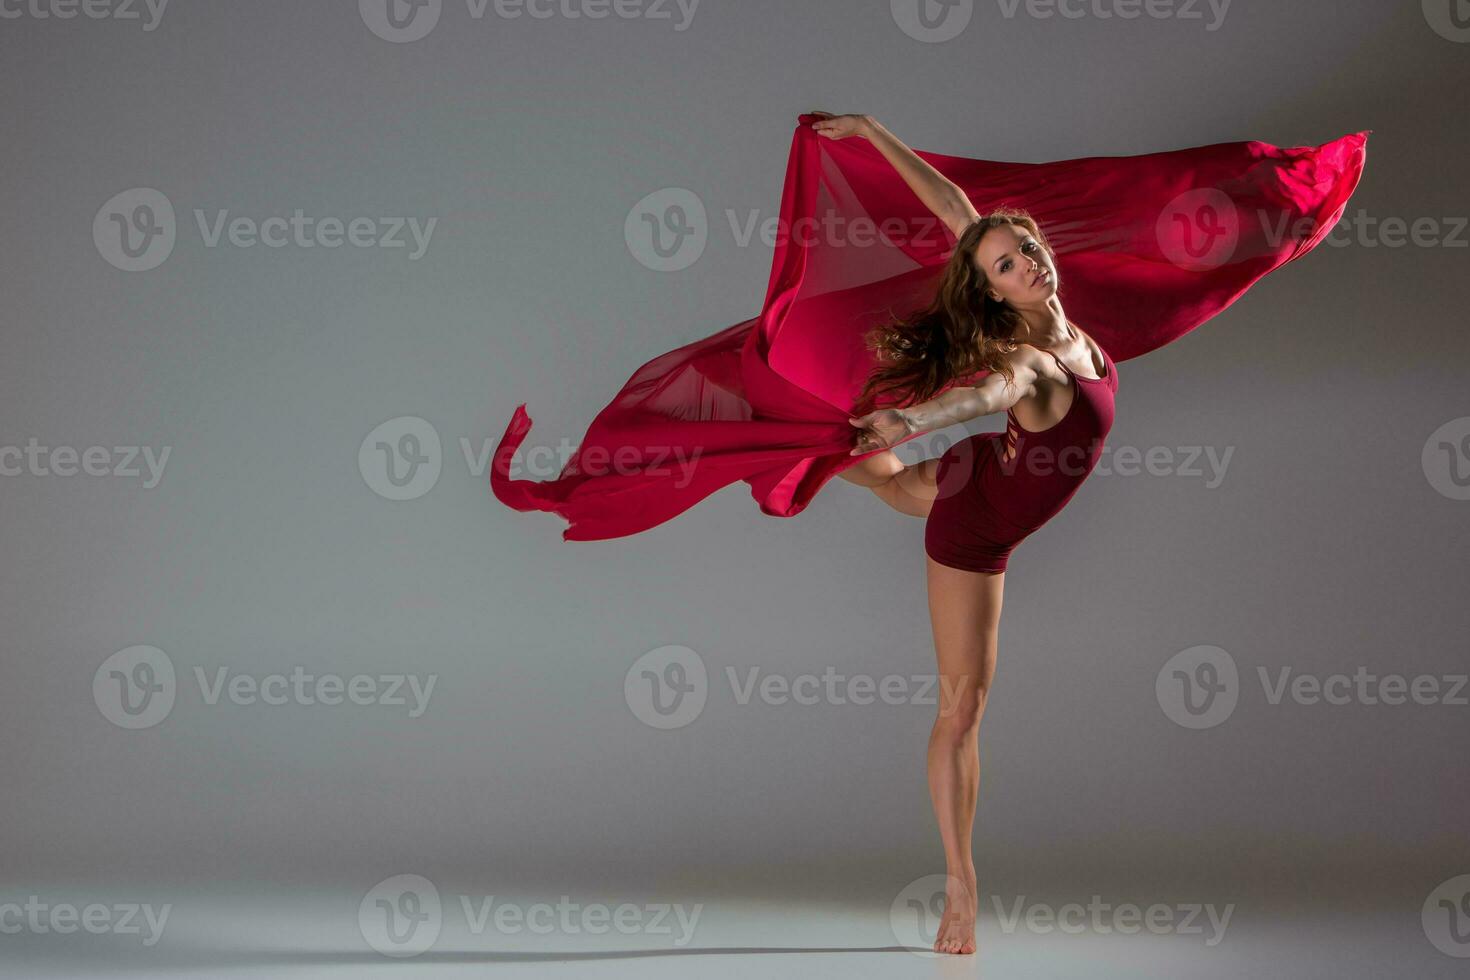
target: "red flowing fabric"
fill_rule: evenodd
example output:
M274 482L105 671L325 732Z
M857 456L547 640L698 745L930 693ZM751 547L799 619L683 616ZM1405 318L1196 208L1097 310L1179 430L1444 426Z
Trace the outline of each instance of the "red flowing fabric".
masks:
M816 116L801 115L794 133L785 176L773 268L760 314L644 363L595 419L557 478L541 482L512 478L511 460L533 424L523 403L517 407L492 459L490 482L496 498L515 510L554 512L569 521L564 540L594 540L630 535L668 521L721 487L744 480L763 514L787 518L800 513L829 478L867 457L848 455L858 430L847 421L877 355L863 346L863 334L886 316L911 313L931 299L956 239L926 208L875 146L861 136L832 141L809 129ZM964 190L980 214L1008 204L1033 215L1057 255L1060 300L1068 314L1119 362L1147 353L1184 335L1226 308L1264 275L1313 249L1340 219L1365 164L1367 130L1317 146L1282 148L1258 141L1242 141L1130 156L1097 156L1038 164L998 162L916 151L920 157ZM950 383L974 383L985 372Z

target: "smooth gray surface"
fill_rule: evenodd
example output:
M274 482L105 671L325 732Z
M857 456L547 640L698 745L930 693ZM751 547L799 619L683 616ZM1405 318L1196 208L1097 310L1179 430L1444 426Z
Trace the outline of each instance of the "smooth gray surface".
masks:
M737 244L729 222L776 215L794 117L807 109L871 112L916 149L1009 161L1136 153L1248 138L1294 147L1372 128L1366 172L1348 214L1435 220L1445 236L1466 213L1466 131L1456 97L1470 78L1470 46L1438 35L1418 2L1233 3L1216 30L1197 20L1034 17L982 2L956 39L926 44L904 34L885 2L704 0L689 20L472 17L462 1L422 41L389 44L368 30L353 3L176 2L151 31L136 21L20 17L0 22L5 135L0 446L169 447L162 477L5 475L0 666L0 899L41 891L68 902L135 881L264 904L315 887L357 895L393 874L462 875L478 888L723 891L750 903L798 901L795 944L885 946L854 927L829 943L811 909L865 887L879 918L902 883L943 868L922 766L932 708L919 704L739 704L724 673L914 675L933 671L920 523L836 480L796 519L765 518L739 484L645 535L567 544L559 518L510 512L489 495L482 460L523 400L542 446L575 439L637 365L759 310L771 249ZM1274 931L1263 945L1350 941L1363 976L1449 974L1418 925L1421 904L1440 883L1467 872L1466 706L1269 703L1256 673L1463 675L1467 671L1467 503L1435 490L1420 463L1431 432L1466 414L1465 247L1353 243L1294 261L1191 336L1122 366L1114 445L1232 450L1226 477L1096 475L1061 515L1017 550L1008 577L996 689L981 732L982 784L975 848L984 889L1251 895L1319 915L1348 899L1389 925ZM206 247L192 215L290 216L438 219L427 249ZM434 676L428 706L205 703L192 671L287 675L297 665L315 674ZM1196 732L1170 721L1155 695L1155 678L1175 653L1206 643L1230 652L1243 678L1239 705L1226 723ZM656 273L631 254L623 224L638 199L667 186L694 190L712 220L704 255L682 272ZM109 197L138 186L165 193L180 217L174 252L153 271L123 272L103 259L90 228ZM181 678L176 705L161 724L130 732L106 720L91 692L99 665L135 644L164 650ZM664 732L641 722L624 698L625 674L642 654L687 645L710 670L709 702L693 724ZM359 447L379 423L410 415L431 422L444 447L439 482L416 500L385 500L358 471ZM11 951L80 949L22 934ZM762 945L757 928L721 932L721 944Z

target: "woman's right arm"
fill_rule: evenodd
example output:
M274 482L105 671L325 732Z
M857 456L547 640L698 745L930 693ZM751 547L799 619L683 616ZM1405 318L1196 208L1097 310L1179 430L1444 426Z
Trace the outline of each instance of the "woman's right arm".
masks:
M1018 352L1009 361L1014 376L1010 384L999 371L990 372L978 385L952 387L932 399L901 409L881 409L848 421L860 429L851 455L861 455L879 449L887 449L912 436L938 430L982 416L1009 409L1033 391L1038 374L1030 358Z
M956 386L927 401L899 410L904 418L911 434L920 434L937 430L972 419L1008 409L1020 401L1032 384L1035 375L1029 369L1018 364L1013 366L1015 377L1010 385L999 371L990 373L977 386Z
M922 159L878 121L869 115L833 116L827 113L813 113L824 118L812 125L818 132L836 138L852 134L864 136L880 151L929 210L942 220L957 238L979 215L963 190Z

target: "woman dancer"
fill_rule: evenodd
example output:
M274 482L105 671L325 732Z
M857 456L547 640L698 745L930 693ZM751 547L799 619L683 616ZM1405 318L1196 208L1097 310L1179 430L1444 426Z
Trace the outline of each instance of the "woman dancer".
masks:
M641 365L592 421L575 453L552 481L516 478L512 464L533 423L519 404L491 459L490 486L498 500L515 510L552 512L566 519L565 541L590 541L636 534L669 521L722 488L743 480L763 514L786 518L799 514L834 474L867 487L902 513L924 517L931 619L946 698L928 745L930 785L950 875L935 951L973 952L977 892L970 840L978 778L977 732L993 676L1004 573L1010 550L1064 506L1096 463L1111 424L1118 363L1181 338L1229 306L1262 277L1314 249L1338 222L1364 170L1368 129L1318 145L1285 147L1248 139L1130 156L1086 157L1035 164L992 161L910 150L869 117L813 113L799 116L788 161L769 286L759 315L664 353ZM1007 431L964 439L936 459L905 468L891 448L921 433L1005 408ZM900 306L922 312L871 331L879 311ZM1058 257L1065 259L1067 304L1087 330L1069 320L1060 303Z
M930 618L944 697L928 743L928 781L947 863L946 903L933 949L953 953L974 953L978 890L970 843L978 786L978 731L994 673L1007 558L1015 545L1061 509L1095 466L1113 419L1116 369L1104 349L1068 320L1059 299L1056 261L1036 223L1023 210L999 209L982 218L964 193L869 116L816 113L815 131L830 139L864 136L878 148L930 210L948 226L958 240L932 305L912 321L889 324L876 331L871 345L887 355L862 392L904 392L910 407L875 411L849 421L860 428L852 455L878 452L838 475L867 487L901 513L926 518L925 541ZM915 435L1005 410L1007 431L974 436L934 459L906 467L888 447ZM931 399L947 382L983 369L990 372L978 386L952 388Z

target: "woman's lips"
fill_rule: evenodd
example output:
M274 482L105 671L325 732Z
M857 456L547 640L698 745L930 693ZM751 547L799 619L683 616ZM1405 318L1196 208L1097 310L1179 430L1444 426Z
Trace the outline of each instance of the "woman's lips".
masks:
M1050 274L1050 270L1044 270L1033 279L1033 285L1036 285L1044 279L1049 278Z

